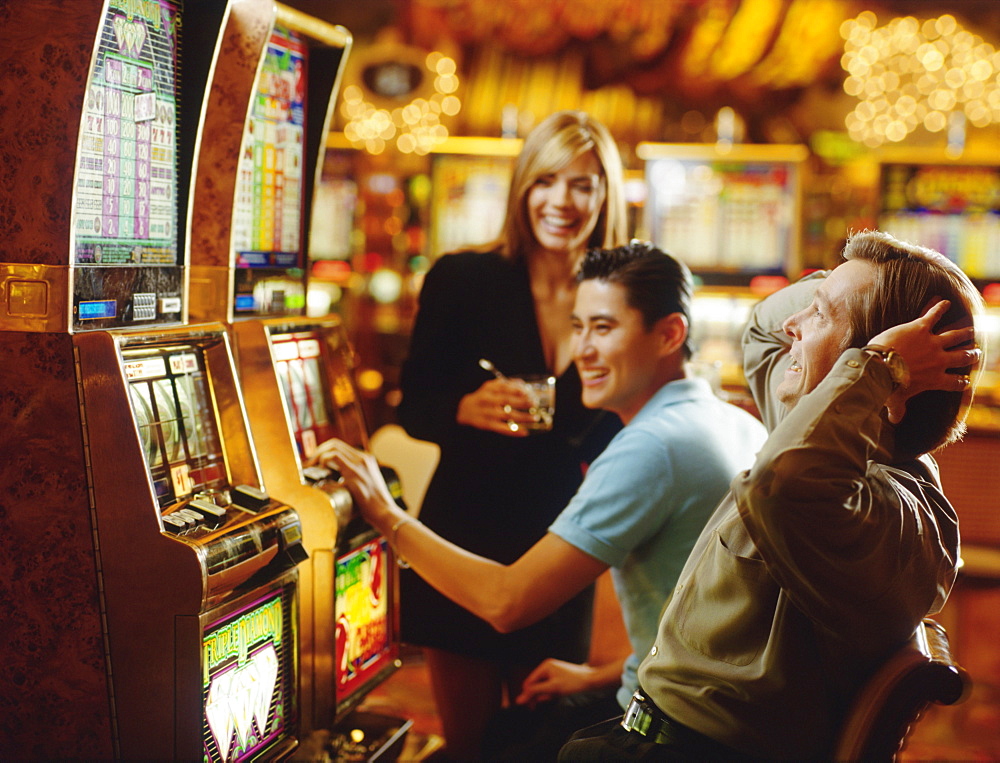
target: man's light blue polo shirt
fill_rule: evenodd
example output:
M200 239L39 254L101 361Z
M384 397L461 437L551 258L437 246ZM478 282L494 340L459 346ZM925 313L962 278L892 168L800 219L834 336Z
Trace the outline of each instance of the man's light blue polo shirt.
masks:
M762 424L748 413L717 398L703 379L680 379L662 387L592 463L578 492L548 529L563 540L612 567L612 577L633 652L626 660L617 699L624 709L637 686L638 655L646 656L654 641L660 614L693 545L707 520L727 492L733 476L750 467L767 434Z

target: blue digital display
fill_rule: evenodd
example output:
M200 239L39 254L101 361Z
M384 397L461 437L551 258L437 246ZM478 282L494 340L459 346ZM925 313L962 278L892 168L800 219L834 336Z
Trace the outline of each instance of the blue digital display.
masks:
M112 318L116 316L117 312L117 305L116 300L103 300L101 301L89 301L85 302L81 301L78 306L78 316L79 320L86 320Z
M254 295L250 294L235 294L235 305L234 307L235 311L251 311L255 309Z

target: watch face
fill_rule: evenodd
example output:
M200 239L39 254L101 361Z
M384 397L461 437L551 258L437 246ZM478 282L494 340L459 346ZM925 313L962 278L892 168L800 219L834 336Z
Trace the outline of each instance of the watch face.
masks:
M894 385L905 385L908 381L908 370L902 358L895 351L889 351L883 354L883 358L888 369Z

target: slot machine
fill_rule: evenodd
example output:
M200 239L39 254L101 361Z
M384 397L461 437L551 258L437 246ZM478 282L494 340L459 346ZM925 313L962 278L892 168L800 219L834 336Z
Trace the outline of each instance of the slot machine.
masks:
M295 509L266 493L237 377L229 335L220 323L186 324L184 217L196 131L183 128L188 114L198 112L213 53L195 46L181 59L183 29L221 25L229 10L222 3L172 0L41 1L4 6L0 51L13 98L0 115L5 182L0 189L0 260L0 432L0 528L7 540L2 560L5 654L0 676L2 754L13 759L198 759L215 762L285 757L298 746L298 564L305 559L301 521ZM197 22L182 23L189 9L199 9Z
M355 515L350 495L331 472L308 464L316 445L334 435L361 449L368 448L367 431L354 380L354 359L338 316L305 317L308 239L314 186L319 175L341 75L351 44L350 33L283 5L245 3L256 8L254 23L226 26L220 47L243 51L248 61L219 61L208 90L202 118L204 132L213 136L197 157L192 188L192 258L190 311L199 320L223 321L230 328L250 424L259 449L264 480L273 494L293 504L300 513L309 560L300 566L301 703L304 731L337 729L368 693L399 666L397 583L396 566L387 542ZM352 728L365 736L360 745L370 752L400 743L410 723L402 719L371 719L362 730L352 715ZM384 470L397 496L402 492L393 472Z
M399 666L398 585L394 553L386 541L354 511L351 497L330 470L308 463L317 446L333 435L364 451L368 446L367 429L353 377L355 358L337 315L320 318L286 317L238 322L232 326L239 349L240 373L254 435L268 455L261 467L274 492L316 511L303 514L310 560L302 574L312 599L302 605L303 674L308 662L310 682L303 680L303 705L311 703L316 729L334 729L346 725L362 734L365 745L395 742L411 725L409 720L353 712L371 689L386 679ZM391 468L382 469L394 497L401 502L401 485Z

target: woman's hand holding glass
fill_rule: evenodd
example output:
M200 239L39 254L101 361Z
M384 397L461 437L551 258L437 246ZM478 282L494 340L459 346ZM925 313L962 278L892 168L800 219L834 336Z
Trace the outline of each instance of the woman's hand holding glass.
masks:
M492 379L485 382L475 391L464 396L459 403L456 419L458 423L514 437L523 437L529 434L528 425L536 422L536 417L529 412L533 402L522 383L514 379Z

